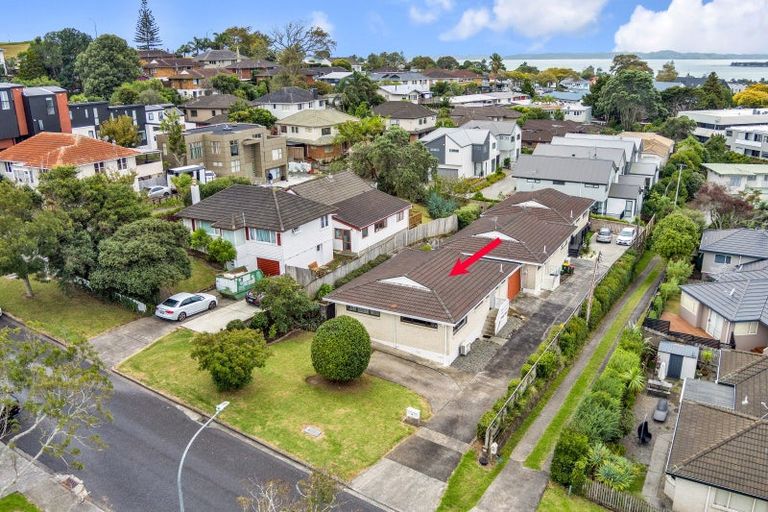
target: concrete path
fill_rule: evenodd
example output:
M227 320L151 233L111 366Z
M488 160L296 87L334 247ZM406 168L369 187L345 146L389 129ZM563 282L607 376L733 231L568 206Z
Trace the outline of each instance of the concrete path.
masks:
M598 329L583 348L578 359L570 369L568 374L555 393L546 404L542 411L512 452L510 460L485 493L475 510L485 512L497 511L500 503L506 503L511 488L518 499L525 503L533 503L533 507L519 510L535 510L548 482L548 473L532 471L542 477L521 477L528 469L523 467L522 463L530 454L549 425L565 402L575 382L579 378L595 350L611 325L611 321L603 321ZM627 291L612 311L617 312L625 306L631 295L643 282L656 266L662 264L659 258L655 257ZM657 287L652 284L630 316L630 321L635 321L645 310ZM545 470L548 470L551 458L551 453L545 464ZM613 347L606 356L603 365L613 352ZM657 283L662 279L663 273L657 278ZM610 314L605 319L611 319ZM518 510L514 507L508 510Z
M228 305L222 305L212 311L200 316L195 316L183 324L185 328L198 332L216 333L225 328L230 321L237 320L248 320L261 310L248 304L245 300L241 300Z
M491 185L481 190L484 197L491 199L499 199L499 195L501 194L505 196L512 194L516 189L516 179L509 174L510 170L503 171L507 174L506 178Z
M660 495L660 491L663 487L667 459L674 432L667 432L657 436L650 462L648 466L646 477L642 491L643 497L652 505L661 509L663 505Z

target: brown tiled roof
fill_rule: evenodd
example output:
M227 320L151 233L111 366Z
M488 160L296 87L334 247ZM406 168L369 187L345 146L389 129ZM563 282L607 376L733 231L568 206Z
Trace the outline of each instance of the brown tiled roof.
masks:
M371 185L351 171L343 172L308 181L292 186L290 190L299 195L308 199L326 204L334 204L369 191L373 188Z
M202 65L193 59L184 57L181 58L177 57L168 57L164 58L156 58L152 59L141 67L145 69L164 68L185 68L187 67L198 68Z
M668 474L762 499L768 499L768 422L743 414L714 406L684 400L681 405L677 424L666 470Z
M417 119L436 115L435 112L424 106L405 101L388 101L376 106L372 110L374 114L395 119Z
M434 251L425 251L406 249L385 262L326 296L326 300L369 308L432 321L453 324L459 321L496 287L517 269L520 265L480 260L471 266L469 273L457 276L448 275L461 253L445 248ZM403 277L413 282L414 286L381 282L385 279Z
M79 165L110 160L138 155L139 151L112 144L104 141L81 135L50 132L42 132L1 152L0 153L0 161L20 162L28 166L49 169L57 166L68 165Z
M539 216L542 220L559 221L571 224L582 215L585 211L589 210L594 202L592 199L571 196L550 188L535 191L517 192L491 208L485 212L484 216L499 215L518 212L521 208L526 208L531 214ZM548 208L541 208L521 206L522 203L527 203L532 201L540 204Z
M723 350L720 352L719 369L719 375L724 378L742 368L751 364L764 356L751 352L735 350Z
M554 136L563 136L567 133L599 133L599 127L592 125L587 125L567 120L562 121L556 120L532 119L526 121L522 128L522 141L528 143L537 143L542 142L547 143L551 142Z
M180 211L177 217L196 219L212 222L214 227L226 229L239 229L246 226L283 232L300 226L324 215L333 213L337 208L313 201L279 189L252 185L234 185Z
M735 407L737 411L757 417L768 414L768 410L762 406L761 402L768 402L768 357L758 355L756 359L726 374L721 371L719 377L719 383L734 386L736 391Z
M228 109L233 104L242 98L229 94L213 94L215 95L201 96L182 105L182 108L187 109L194 109L198 108L203 109Z
M212 78L220 74L230 75L232 72L225 69L215 68L202 68L202 67L183 71L169 77L167 78L170 80L202 79Z

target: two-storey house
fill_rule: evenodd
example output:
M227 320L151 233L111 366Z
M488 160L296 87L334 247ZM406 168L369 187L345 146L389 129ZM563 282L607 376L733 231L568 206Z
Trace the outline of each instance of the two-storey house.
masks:
M732 270L736 267L757 261L768 259L768 230L741 228L719 230L709 229L703 232L699 248L699 254L702 277L707 278L713 278L723 272ZM768 291L765 298L768 299Z
M737 195L747 193L758 193L764 200L768 199L768 163L764 164L735 164L713 163L705 163L701 165L707 170L707 181L725 187L730 194Z
M461 128L470 129L488 129L497 141L500 161L504 166L509 167L512 163L516 162L521 152L521 131L520 127L516 122L494 121L489 121L480 120L476 121L470 121L461 126Z
M283 119L302 110L321 109L327 109L327 99L320 97L316 89L304 89L297 87L285 87L267 94L251 102L254 106L268 110L278 119Z
M387 126L397 126L408 132L411 136L411 140L415 140L434 130L437 117L436 113L425 106L406 101L387 101L379 105L375 106L372 110L374 114L383 117Z
M169 87L176 90L182 98L197 98L213 94L214 92L211 83L211 79L220 74L229 74L230 71L219 68L193 68L182 70L167 77L167 82Z
M278 132L286 137L290 155L293 160L304 161L327 162L341 156L345 149L341 144L335 143L335 139L338 134L338 126L344 122L357 121L357 118L334 109L311 109L301 111L279 120L275 125Z
M420 139L421 141L438 161L438 174L444 178L456 180L477 177L484 177L494 172L501 164L497 139L488 129L448 128L439 128Z
M286 266L306 268L325 265L333 260L333 230L330 217L335 208L287 192L279 188L248 185L234 185L180 211L177 215L191 232L201 228L214 237L220 237L231 242L237 251L236 259L230 264L235 267L245 267L249 270L259 269L267 276L284 274Z
M204 122L215 116L224 114L228 114L229 108L241 98L230 94L217 94L215 95L202 96L186 103L180 107L185 117L185 121L196 123Z
M238 54L226 49L219 50L210 50L192 58L205 68L220 69L234 64L241 60Z

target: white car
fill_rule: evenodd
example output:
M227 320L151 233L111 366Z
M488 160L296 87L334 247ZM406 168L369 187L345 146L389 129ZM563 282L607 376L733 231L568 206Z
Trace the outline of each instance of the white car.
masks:
M636 228L627 227L622 229L616 239L616 245L624 245L631 246L635 241L637 235Z
M148 199L155 199L166 198L170 196L173 192L171 188L166 186L154 186L146 190Z
M171 320L182 321L189 316L208 310L214 309L217 305L217 298L213 295L202 293L195 294L187 293L177 293L167 299L156 307L155 316L165 319Z

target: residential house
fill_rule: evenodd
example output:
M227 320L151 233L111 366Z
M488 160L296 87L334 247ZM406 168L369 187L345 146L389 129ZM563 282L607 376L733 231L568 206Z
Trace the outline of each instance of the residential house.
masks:
M353 72L363 72L363 66L366 60L358 58L354 56L350 56L348 57L333 57L332 61L333 60L338 60L336 59L345 60L350 63Z
M470 70L456 69L457 70L434 68L436 69L430 69L422 70L421 74L427 77L430 81L430 85L433 85L438 82L457 83L477 83L479 86L482 80L482 76Z
M241 98L230 94L215 94L217 95L202 96L186 103L180 107L184 114L186 121L197 123L205 121L215 116L228 113L230 107Z
M740 128L768 124L768 109L764 108L760 109L747 108L743 109L738 108L736 109L706 110L682 111L677 114L677 117L687 117L695 121L697 126L694 130L693 135L701 141L705 141L715 135L727 136L727 130L735 128Z
M643 143L642 147L641 160L645 157L650 156L657 156L660 160L660 166L664 166L667 162L669 158L674 151L675 141L671 139L652 132L621 132L618 136L636 139L641 139Z
M121 175L138 174L137 178L155 174L162 174L162 167L157 165L139 168L136 162L136 157L140 152L86 136L68 133L42 132L0 152L0 172L3 178L20 185L26 185L34 188L38 186L41 175L53 168L61 166L73 166L77 168L78 176L82 178L104 173ZM140 182L136 181L135 186L138 191Z
M137 50L139 57L140 62L142 65L154 59L161 58L168 58L175 57L175 55L165 50L159 49L152 49L148 50Z
M179 108L170 103L165 104L145 105L145 115L146 144L144 149L154 150L158 150L157 139L157 135L162 132L160 126L166 116L173 112L178 116L178 121L185 130L194 128L196 124L186 122L184 114Z
M177 73L167 77L167 82L169 87L175 90L185 99L202 97L212 95L214 91L211 85L211 79L220 74L231 74L228 70L217 68L194 68L187 70L182 70Z
M455 106L450 111L451 118L457 126L461 126L470 121L503 121L501 122L515 121L522 116L522 113L502 106L493 106L473 107Z
M768 230L740 228L722 230L710 229L704 231L699 248L702 277L711 278L725 271L731 270L738 266L758 260L768 259Z
M0 75L4 75L8 74L8 71L5 58L5 50L2 48L0 48Z
M632 162L629 164L628 175L642 176L645 181L645 190L650 191L651 187L659 181L659 163L642 160L639 162Z
M612 160L584 159L565 157L523 155L519 159L511 174L516 178L518 191L534 191L548 188L552 188L571 196L592 199L595 203L593 208L596 213L603 214L607 213L609 194L612 185L617 182L619 171Z
M214 172L218 176L240 176L250 179L252 183L259 184L271 183L276 180L287 179L287 150L285 137L271 135L265 127L253 124L235 123L227 123L196 128L185 131L184 136L187 150L184 165L203 165L206 169ZM165 161L169 161L170 156L167 146L167 135L161 132L157 137L157 144Z
M544 156L567 157L582 159L611 160L613 162L620 173L626 173L629 168L624 149L620 148L588 146L590 145L578 146L547 144L538 144L533 152L533 156Z
M321 81L329 84L335 86L344 79L349 77L354 73L349 71L337 71L321 75L316 78L317 81Z
M495 334L505 325L509 309L509 302L519 291L519 265L512 263L501 263L482 259L473 264L471 272L463 275L451 276L451 270L461 255L460 251L442 248L434 251L405 249L378 266L325 296L324 300L334 305L333 314L353 317L363 324L374 342L448 366L462 353L468 353L473 342L486 333Z
M496 100L496 105L508 106L511 105L528 105L531 103L531 99L528 95L515 91L491 91L484 94L493 98Z
M234 185L176 213L190 231L202 229L212 236L222 238L231 242L237 251L236 259L230 265L236 267L245 267L249 270L259 269L267 276L284 274L286 266L306 268L328 264L333 258L333 229L329 218L335 208L287 192L279 188L248 185Z
M377 83L382 82L385 84L397 84L409 86L416 86L422 90L429 90L431 83L431 79L421 73L408 71L396 71L392 72L373 72L368 75L371 80Z
M327 101L323 98L319 96L316 89L304 89L297 87L285 87L267 94L251 102L254 106L268 110L276 117L280 120L298 112L303 110L314 109L318 109L322 110L327 108Z
M448 98L449 101L452 106L479 107L497 105L501 105L501 100L489 94L465 94L467 95L452 96Z
M294 185L290 191L308 199L338 208L332 215L334 231L333 250L347 253L360 254L397 234L409 228L410 203L376 189L350 171L346 171Z
M92 101L94 102L69 103L68 106L72 129L72 134L84 135L93 138L99 138L99 132L101 123L109 118L110 113L109 108L109 102L105 101Z
M481 129L490 131L497 141L500 161L505 167L509 167L512 163L516 162L521 152L521 130L518 124L513 121L489 121L482 120L478 121L470 121L461 126L461 128L470 129Z
M727 146L730 150L740 154L757 158L768 159L768 123L762 125L734 127L727 129L725 133Z
M113 105L108 107L109 117L113 119L117 117L125 116L129 117L136 128L139 136L139 146L145 146L148 144L146 126L146 106L142 104L134 104L130 105Z
M226 70L231 72L238 76L242 81L263 80L268 79L276 73L280 66L274 62L260 59L256 60L250 59L244 59L227 66Z
M627 220L632 220L640 217L646 188L646 177L629 175L617 175L617 181L611 184L608 194L608 199L606 206L605 215Z
M768 164L736 164L704 163L703 166L707 171L707 181L725 187L730 194L737 195L745 193L757 192L763 200L768 200Z
M420 139L431 153L438 161L438 174L443 177L454 180L477 177L484 177L494 172L501 164L497 139L488 129L444 128L438 128Z
M561 110L563 113L565 120L581 123L592 123L592 106L586 106L580 103L570 103L562 105Z
M65 90L57 86L34 87L25 87L21 85L10 83L0 83L0 149L8 147L23 140L28 137L43 132L52 132L71 133L71 125L67 103L67 94Z
M343 155L345 147L334 142L338 132L338 126L344 122L357 121L357 118L334 109L310 109L297 112L276 122L277 132L286 137L289 154L292 160L303 161L327 162Z
M234 64L241 60L240 56L234 52L226 49L220 50L210 50L192 58L201 64L205 68L210 68L221 69Z
M424 106L405 101L388 101L376 106L372 110L374 114L385 118L385 123L389 126L398 126L404 130L411 134L411 140L415 140L421 137L435 128L437 116L435 112Z
M416 103L432 98L432 94L430 90L420 85L409 85L398 84L396 85L379 85L377 92L387 101L404 101Z
M321 67L306 67L299 70L299 74L301 74L308 85L312 84L320 77L325 75L329 73L338 72L345 72L349 71L344 68L336 66Z
M578 145L598 147L619 147L624 149L627 162L638 162L643 152L643 142L640 138L589 133L566 133L563 138L553 138L553 144L566 145Z
M554 137L561 137L568 133L595 133L599 132L599 127L592 125L582 124L571 121L565 121L542 119L528 119L522 127L522 146L526 148L532 149L541 143L551 143Z
M185 57L173 57L159 57L151 59L142 63L142 68L144 76L148 78L159 79L166 82L169 77L177 75L183 71L188 71L202 67L200 63L191 58Z
M768 480L764 477L768 472L768 424L765 405L768 401L768 357L744 351L720 350L716 382L686 378L683 388L676 422L665 469L664 493L671 500L673 512L702 512L719 511L760 512L768 510Z

